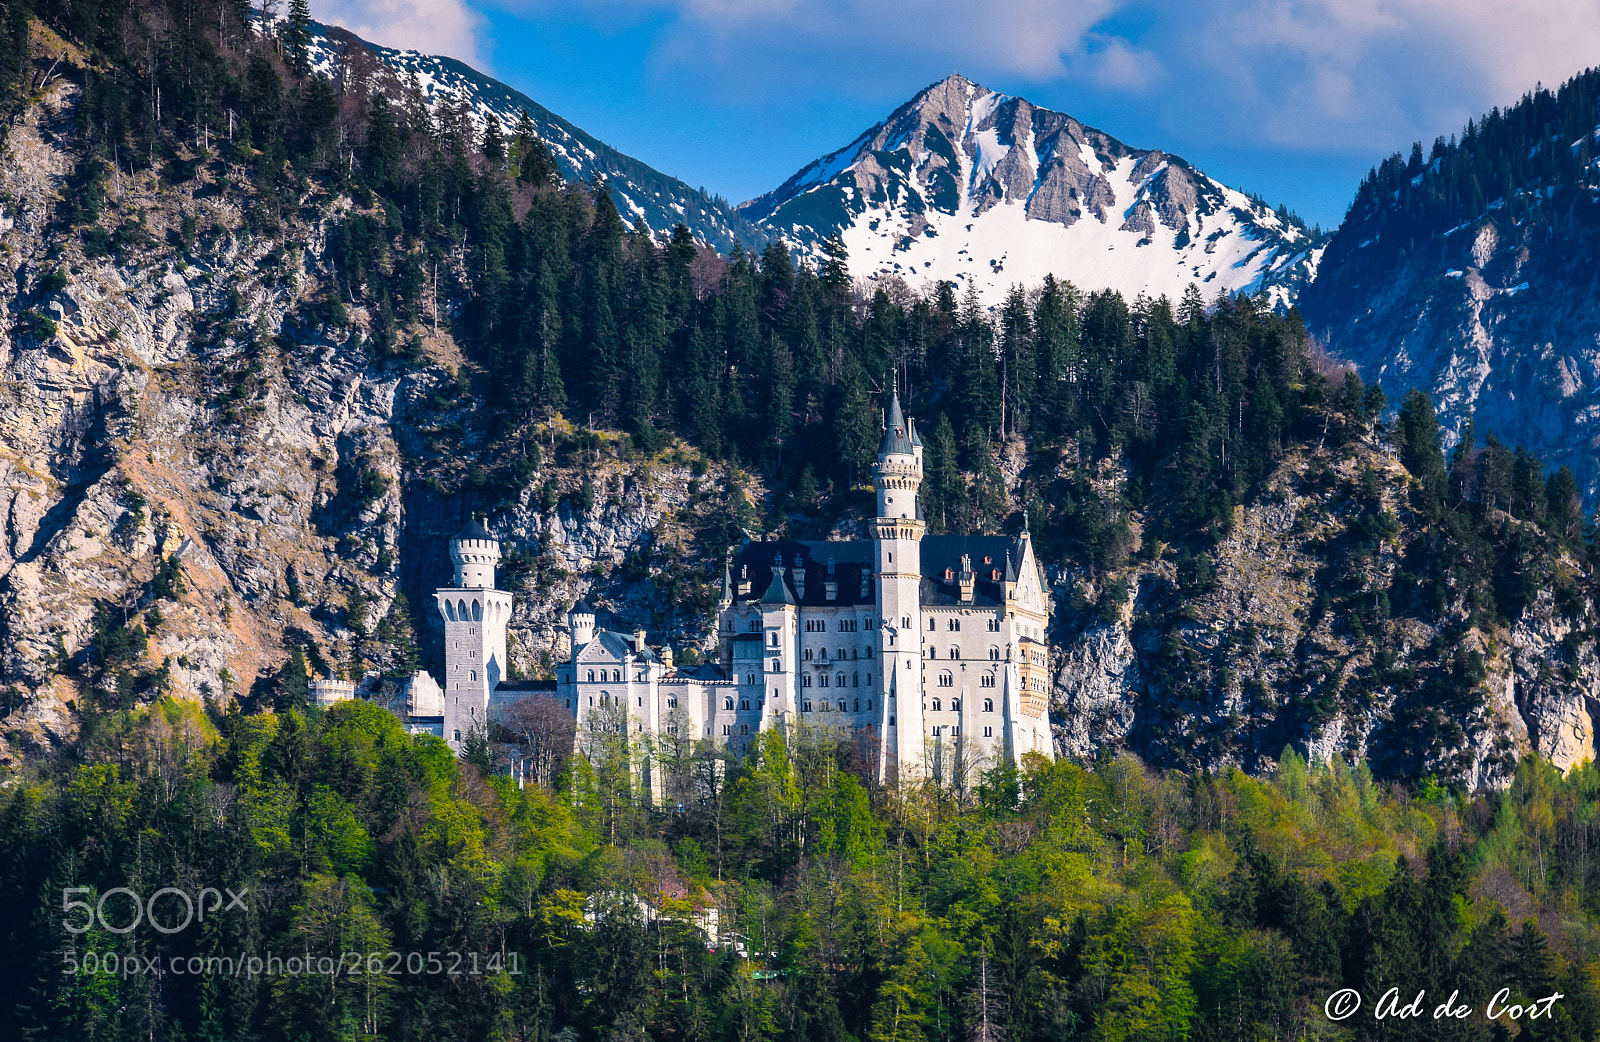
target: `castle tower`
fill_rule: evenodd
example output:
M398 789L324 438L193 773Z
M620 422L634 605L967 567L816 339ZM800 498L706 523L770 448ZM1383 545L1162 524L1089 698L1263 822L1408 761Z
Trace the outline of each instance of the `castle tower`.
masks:
M498 539L486 529L481 519L475 518L450 540L450 554L454 567L454 586L436 590L436 605L444 624L446 670L443 688L444 738L458 754L470 734L486 729L490 695L507 673L507 627L512 613L512 594L495 590L495 566L501 555Z
M911 781L922 777L924 736L922 706L921 567L920 544L925 528L918 496L922 474L920 447L913 441L914 430L904 417L896 388L891 398L878 458L873 471L877 497L877 515L874 527L875 571L878 579L877 602L882 673L885 677L885 756L879 772L884 778Z
M596 621L595 611L584 601L580 600L573 607L569 613L569 630L571 637L571 660L575 665L579 651L593 639Z

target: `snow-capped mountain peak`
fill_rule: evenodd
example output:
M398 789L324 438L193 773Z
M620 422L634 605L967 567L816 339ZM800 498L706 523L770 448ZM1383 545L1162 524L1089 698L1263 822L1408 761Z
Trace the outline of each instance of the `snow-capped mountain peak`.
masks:
M915 286L929 279L971 283L986 302L995 303L1011 285L1034 285L1049 273L1085 289L1114 288L1131 297L1141 292L1178 298L1189 283L1197 283L1208 298L1220 291L1266 292L1276 305L1288 304L1314 273L1323 241L1301 225L1161 151L1134 149L1072 118L952 75L926 89L843 148L807 165L776 190L740 206L743 215L804 253L815 253L825 238L837 234L848 248L852 272L868 278L899 276Z

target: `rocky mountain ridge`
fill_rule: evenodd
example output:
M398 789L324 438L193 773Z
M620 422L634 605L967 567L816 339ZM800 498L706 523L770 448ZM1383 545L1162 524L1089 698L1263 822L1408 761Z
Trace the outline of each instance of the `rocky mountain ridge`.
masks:
M933 279L974 285L985 302L997 302L1014 283L1032 287L1050 273L1087 290L1114 288L1131 299L1141 292L1177 300L1191 281L1209 298L1220 292L1266 293L1275 304L1288 305L1315 274L1324 241L1289 216L1220 184L1177 157L1160 151L1134 149L1072 118L952 75L926 89L843 148L806 166L777 189L738 207L742 215L812 258L821 258L824 241L835 235L842 240L857 276L902 278L914 287Z
M443 105L462 106L470 113L478 134L493 119L507 138L515 132L522 113L527 112L538 135L553 155L563 179L576 182L604 181L625 221L642 223L656 234L668 233L680 222L711 247L726 253L739 244L757 249L768 240L766 233L750 224L732 206L617 150L513 88L453 58L373 44L340 27L313 23L308 52L310 67L325 76L380 74L397 102L406 103L412 94L437 115Z

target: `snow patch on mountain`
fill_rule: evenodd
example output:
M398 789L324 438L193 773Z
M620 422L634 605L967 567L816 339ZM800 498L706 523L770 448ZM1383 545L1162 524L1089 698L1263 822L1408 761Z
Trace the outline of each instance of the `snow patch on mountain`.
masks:
M984 303L998 303L1013 284L1035 285L1049 273L1087 290L1112 288L1130 297L1143 293L1177 299L1192 282L1210 299L1222 291L1264 294L1277 307L1287 307L1316 272L1325 239L1163 152L1134 149L1069 117L954 76L928 88L846 147L808 165L777 190L740 206L740 212L808 257L820 256L822 241L835 234L846 244L852 273L869 281L897 277L915 286L935 280L973 286Z

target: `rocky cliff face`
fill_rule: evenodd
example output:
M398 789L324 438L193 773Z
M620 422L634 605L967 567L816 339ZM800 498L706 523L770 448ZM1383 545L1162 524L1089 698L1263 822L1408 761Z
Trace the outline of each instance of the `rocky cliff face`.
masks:
M1403 776L1454 775L1471 787L1504 785L1517 756L1534 750L1564 769L1594 757L1594 715L1600 690L1594 644L1579 631L1571 604L1560 608L1544 593L1509 626L1487 630L1387 616L1404 532L1417 520L1405 502L1406 475L1383 444L1368 442L1348 451L1293 455L1274 474L1258 501L1238 509L1234 527L1203 565L1174 560L1168 553L1094 580L1079 572L1059 575L1056 693L1058 749L1073 755L1091 755L1104 746L1128 748L1158 764L1213 769L1226 762L1265 771L1288 744L1315 760L1364 758L1380 772ZM1377 502L1362 504L1362 484L1382 489ZM1103 605L1125 583L1126 603ZM1388 517L1371 538L1366 519ZM1355 591L1343 605L1329 592Z
M6 521L0 559L0 688L5 691L10 756L47 750L73 735L86 691L138 684L123 696L242 697L281 667L293 645L332 667L354 671L397 669L402 657L372 634L400 635L419 625L423 659L430 657L431 590L450 578L445 542L473 510L496 506L510 553L501 583L520 590L514 659L529 673L561 646L564 609L584 591L662 638L695 643L711 626L702 609L726 538L720 520L744 495L724 468L704 466L691 451L631 463L616 441L549 428L542 458L513 489L478 489L462 475L508 451L534 459L541 446L491 446L482 429L473 377L446 333L425 335L419 361L369 354L360 307L338 324L321 322L308 306L326 280L328 228L355 206L348 197L307 194L281 237L254 238L242 218L252 199L248 179L217 156L197 153L198 177L176 189L152 172L114 177L102 226L116 229L118 249L101 256L51 216L73 172L77 87L58 80L11 133L0 176L5 215L0 257L9 284L0 365L7 408L0 417L0 503ZM112 662L100 662L94 637L137 626L149 635L148 645Z
M1316 271L1322 240L1270 208L1216 182L1177 157L1155 150L1137 150L1074 119L953 75L929 87L850 144L804 168L777 189L739 207L759 227L816 256L828 235L842 238L856 275L903 278L914 287L931 278L971 283L985 301L996 302L1012 284L1034 285L1050 274L1086 289L1115 288L1131 299L1142 292L1177 299L1192 282L1210 299L1220 291L1265 292L1280 304L1289 303Z

